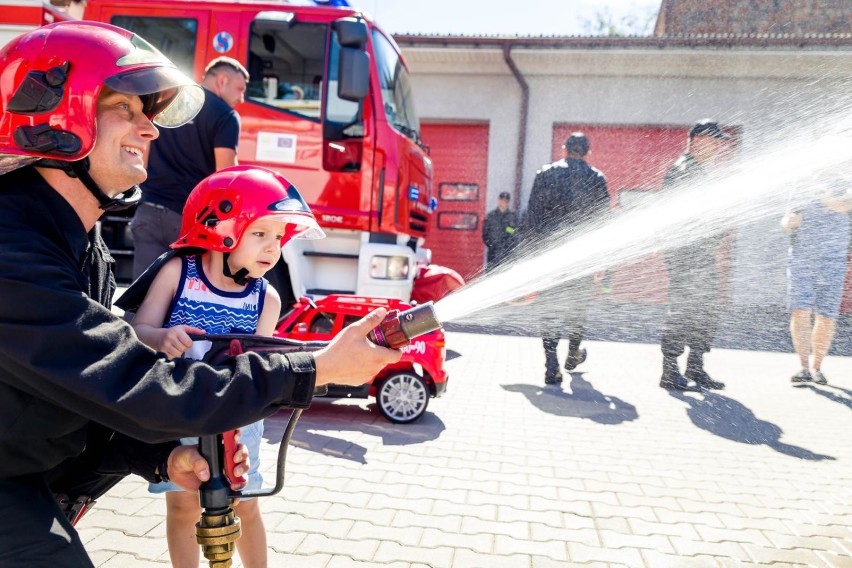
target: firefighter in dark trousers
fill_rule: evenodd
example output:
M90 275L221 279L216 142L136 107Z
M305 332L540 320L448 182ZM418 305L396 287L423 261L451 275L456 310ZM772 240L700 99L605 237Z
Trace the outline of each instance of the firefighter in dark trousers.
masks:
M484 244L488 247L486 271L494 269L507 258L512 251L517 241L517 230L518 226L516 214L508 209L511 197L508 192L502 192L499 196L498 207L488 213L484 222L482 236Z
M719 300L719 278L716 263L716 252L725 234L718 232L684 246L664 251L669 278L669 305L660 343L664 358L660 387L671 390L723 389L725 384L712 379L704 369L703 357L710 349L718 324ZM704 119L697 122L689 131L686 150L669 170L663 181L662 191L670 191L707 180L712 169L727 152L730 138L715 121ZM677 358L685 352L685 347L689 347L685 373L680 374Z
M567 154L565 158L545 166L536 173L524 221L524 238L526 245L566 239L577 229L599 218L608 211L610 202L605 178L602 172L586 163L584 159L590 149L589 139L582 132L574 132L567 138L564 148ZM542 338L546 362L545 384L558 384L563 380L557 357L557 345L564 332L568 334L569 348L564 368L571 372L587 358L586 349L580 347L585 329L586 316L593 286L593 275L573 279L541 292L536 302L546 310L541 316Z
M362 384L387 365L398 361L402 353L371 344L366 337L387 313L383 308L344 329L325 349L311 353L237 355L233 364L214 366L186 359L170 360L139 342L132 328L110 310L115 285L109 253L95 225L103 213L135 203L146 174L144 163L150 144L159 134L155 124L168 127L185 123L196 115L204 99L200 88L139 36L108 24L80 20L55 23L18 36L0 50L0 243L0 456L0 565L4 568L90 568L94 566L71 522L96 498L132 472L151 482L170 480L191 491L210 478L210 467L195 446L182 446L177 440L181 436L217 434L269 416L284 407L305 408L310 404L316 386L331 383ZM236 477L248 471L244 445L234 453ZM233 209L219 207L218 216Z

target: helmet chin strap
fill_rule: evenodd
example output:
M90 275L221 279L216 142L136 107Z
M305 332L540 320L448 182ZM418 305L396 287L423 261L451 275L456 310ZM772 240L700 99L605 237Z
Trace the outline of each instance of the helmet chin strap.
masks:
M236 273L232 273L229 263L229 259L230 253L223 253L223 274L227 277L232 278L238 285L244 285L248 283L249 279L249 271L245 268L239 269Z
M72 162L46 159L41 160L36 164L40 166L61 169L70 177L79 179L98 201L101 209L106 212L111 212L124 210L137 206L143 193L137 184L113 198L105 194L91 176L89 172L89 158L84 159Z

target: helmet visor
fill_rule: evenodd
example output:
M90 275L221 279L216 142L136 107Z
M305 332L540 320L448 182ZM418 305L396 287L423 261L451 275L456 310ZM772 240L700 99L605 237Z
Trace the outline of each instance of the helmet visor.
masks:
M2 175L36 162L40 158L26 155L22 155L0 154L0 175Z
M202 88L176 68L165 66L157 66L119 73L108 78L104 82L106 86L121 93L143 97L145 114L158 126L170 128L181 126L193 118L200 110L204 102L204 92Z
M286 240L293 238L310 240L317 239L321 239L326 236L324 232L319 226L312 214L308 213L271 213L263 218L282 222L292 226L293 230L287 230Z
M300 227L299 233L291 237L302 239L320 239L325 237L325 233L319 226L309 206L295 187L290 185L287 190L287 198L278 201L267 206L268 212L262 217L270 218Z

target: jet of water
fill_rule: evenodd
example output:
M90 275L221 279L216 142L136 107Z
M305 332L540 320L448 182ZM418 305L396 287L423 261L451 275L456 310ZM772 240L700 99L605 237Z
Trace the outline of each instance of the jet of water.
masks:
M570 228L552 238L553 244L525 243L515 258L520 258L492 274L476 280L437 303L435 308L439 321L449 322L489 307L624 263L634 261L656 251L688 244L716 233L771 216L779 216L788 207L794 207L813 199L825 188L825 177L842 171L849 175L852 143L852 115L847 114L842 120L832 116L819 139L790 138L747 156L715 173L712 178L674 190L650 195L643 204L603 221L581 227Z

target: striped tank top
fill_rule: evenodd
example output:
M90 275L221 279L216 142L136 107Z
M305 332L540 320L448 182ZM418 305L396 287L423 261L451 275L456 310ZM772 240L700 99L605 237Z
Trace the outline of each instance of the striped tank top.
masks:
M263 278L251 278L244 290L235 292L223 291L213 286L204 273L200 256L192 255L182 258L182 271L177 291L169 311L170 315L164 327L174 327L178 325L188 325L203 329L209 334L223 334L234 333L255 334L266 293L267 281ZM200 360L210 348L210 341L196 341L190 349L184 354L185 358Z

